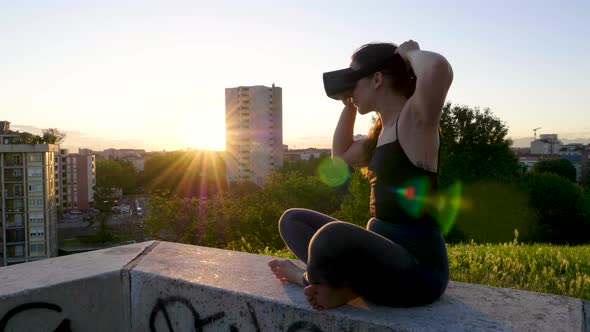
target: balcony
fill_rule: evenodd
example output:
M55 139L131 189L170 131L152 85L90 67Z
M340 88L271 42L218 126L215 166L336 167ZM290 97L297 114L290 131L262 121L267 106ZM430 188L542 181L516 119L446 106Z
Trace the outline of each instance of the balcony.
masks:
M24 243L25 241L25 231L24 227L20 227L22 228L7 228L6 233L6 242L7 244Z
M8 258L24 259L25 257L25 248L24 244L21 244L17 245L7 245L6 248L7 252L6 253Z
M451 282L442 298L430 305L413 308L391 308L379 306L357 299L342 307L324 311L314 311L309 305L300 287L281 283L274 278L267 264L273 257L218 249L164 242L146 242L0 268L0 275L6 276L0 284L0 322L6 331L212 331L428 331L432 330L445 331L583 331L590 323L590 303L574 298L455 282Z
M20 213L24 212L24 207L22 206L15 206L17 207L11 206L6 206L5 211L8 214L13 214Z
M22 174L18 175L5 175L4 177L4 181L5 183L12 182L23 182L24 178Z
M5 160L4 163L4 167L7 168L22 168L24 164L25 163L21 160Z
M13 228L22 228L24 227L24 223L22 221L18 222L11 222L7 221L6 224L6 228L7 230Z
M24 191L22 185L7 185L7 187L4 191L4 199L22 198L24 197Z

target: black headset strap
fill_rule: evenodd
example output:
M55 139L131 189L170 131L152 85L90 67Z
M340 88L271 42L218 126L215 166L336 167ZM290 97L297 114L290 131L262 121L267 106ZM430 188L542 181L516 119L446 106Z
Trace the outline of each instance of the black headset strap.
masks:
M382 61L371 63L357 70L353 70L351 74L351 78L355 80L359 80L367 76L384 69L391 65L397 55L398 54L394 54L394 55L386 57Z

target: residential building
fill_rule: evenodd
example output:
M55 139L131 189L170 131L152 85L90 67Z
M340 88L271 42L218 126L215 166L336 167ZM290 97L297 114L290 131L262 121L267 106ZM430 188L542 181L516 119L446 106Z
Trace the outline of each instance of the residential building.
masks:
M119 149L109 148L111 149L106 149L101 153L97 153L101 158L106 160L115 159L119 159L140 158L144 158L146 151L142 149Z
M531 146L530 153L516 153L520 164L526 166L529 171L538 161L560 159L566 159L570 161L576 170L576 181L583 184L588 178L589 155L590 145L586 145L579 143L575 143L562 145L555 133L548 135L541 135L541 139L531 142Z
M576 170L576 181L580 183L584 182L585 179L587 179L588 161L588 146L578 143L573 143L564 145L560 148L558 153L561 158L569 160L573 165Z
M143 171L145 167L145 159L151 154L142 149L119 149L109 148L111 149L106 149L101 152L96 152L94 153L97 159L108 160L123 160L127 161L132 164L136 171Z
M306 148L307 149L292 149L284 151L284 160L303 160L318 159L325 156L331 156L331 149Z
M10 130L10 122L8 121L0 121L0 144L11 144L14 139L18 137L18 133L14 131Z
M54 154L58 152L58 146L49 144L8 144L2 137L0 141L0 193L0 266L32 261L57 256L57 211L55 200ZM0 137L10 130L0 125Z
M263 187L265 176L273 171L282 167L283 163L282 120L282 89L274 85L270 87L262 86L242 86L225 89L226 141L226 174L228 183L236 181L251 181Z
M67 149L60 149L55 158L55 162L57 166L55 170L55 177L57 181L56 192L56 202L63 212L74 209L88 209L93 201L94 192L93 188L96 182L96 158L89 149L78 150L83 153L73 154L69 153Z
M517 156L518 160L519 163L527 168L527 171L531 170L532 168L537 162L545 160L553 160L558 159L561 157L557 154L522 154Z
M539 138L534 140L530 145L531 149L531 154L557 154L561 146L561 141L559 141L557 134L541 134Z
M139 171L144 171L145 167L145 158L143 157L129 157L124 159L131 163L136 171L141 172Z

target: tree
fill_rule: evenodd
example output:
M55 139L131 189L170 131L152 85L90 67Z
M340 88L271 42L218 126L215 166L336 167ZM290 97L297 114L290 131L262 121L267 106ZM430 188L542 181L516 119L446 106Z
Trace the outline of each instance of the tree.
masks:
M230 198L237 198L246 195L251 194L262 191L262 187L253 182L249 181L240 181L238 182L231 182L228 189L225 193L225 197Z
M97 221L99 225L99 232L96 234L88 238L88 241L92 243L103 243L112 242L117 239L116 235L108 226L108 221L113 213L112 208L114 203L111 197L111 192L110 188L94 186L93 189L93 207L99 211L98 215L95 215L88 227L92 226Z
M472 108L462 105L453 106L448 102L443 109L440 122L441 132L441 147L439 165L440 183L444 186L449 185L458 180L465 182L479 181L485 179L505 180L510 179L519 174L520 169L517 159L510 149L511 140L506 137L508 130L504 122L499 119L487 108L482 111L478 108Z
M370 184L367 177L359 170L357 170L352 173L347 195L344 198L338 212L335 216L336 218L356 224L360 226L365 227L370 217L369 198L370 200Z
M150 211L144 222L145 229L148 233L157 238L173 242L179 242L189 244L198 244L198 236L197 225L199 217L200 203L197 198L183 198L169 192L152 193L147 203Z
M304 175L309 176L313 176L317 174L318 168L323 159L331 157L327 154L323 153L317 158L312 155L309 160L284 160L282 169L279 171L284 173L293 172L299 172Z
M135 191L137 179L137 175L135 170L130 162L122 160L96 160L96 182L98 187L105 188L122 188L124 195Z
M535 163L531 170L532 171L542 173L552 173L563 177L575 183L577 177L576 170L574 166L570 161L566 159L560 158L561 159L547 160L543 160Z
M559 244L573 244L590 242L590 223L588 207L589 199L576 184L558 175L550 173L529 172L521 177L517 183L520 189L528 194L530 206L536 210L538 218L533 234L532 240L539 242L549 242Z
M325 184L316 176L306 176L298 172L274 172L267 176L264 188L240 195L224 195L219 207L216 200L209 200L206 206L208 210L203 212L205 220L198 225L205 225L204 233L207 243L224 244L231 247L236 243L240 245L242 237L253 249L263 249L267 247L275 249L283 249L284 245L277 228L277 223L282 214L289 208L306 208L332 215L338 208L340 200L338 190Z
M139 187L145 192L166 191L177 194L183 197L213 197L221 194L225 191L227 187L225 175L225 163L219 152L187 151L174 151L161 154L156 154L146 160L144 171L139 175L138 182Z
M18 136L14 138L11 140L11 144L42 144L43 140L41 136L32 134L27 132L21 132L23 133L18 132Z
M474 240L479 243L502 243L511 242L514 238L514 229L518 230L519 235L518 239L524 241L534 240L538 216L535 209L530 208L528 192L511 183L500 183L496 181L487 181L483 180L462 185L455 219L437 218L438 224L452 226L452 230L446 237L447 242L457 242Z
M56 128L48 128L43 130L42 131L43 135L42 138L45 143L52 144L58 144L62 143L65 139L67 135L63 132L60 131Z

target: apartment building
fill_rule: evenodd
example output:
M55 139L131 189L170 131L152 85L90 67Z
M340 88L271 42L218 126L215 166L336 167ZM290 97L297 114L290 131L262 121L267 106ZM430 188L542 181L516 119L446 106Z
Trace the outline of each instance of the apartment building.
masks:
M262 86L242 86L225 89L226 141L226 173L228 183L240 181L251 181L263 187L265 175L282 167L283 163L282 120L282 89L274 85L270 87Z
M331 156L331 149L305 148L307 149L288 149L284 150L284 160L303 160L318 159L324 157Z
M89 209L93 200L94 193L93 188L96 182L96 159L91 150L84 149L80 149L78 153L71 153L66 149L60 149L58 154L55 155L56 201L62 212L74 209Z
M57 256L58 247L57 242L57 211L55 201L55 173L54 154L58 153L58 146L49 144L13 144L3 138L9 138L16 134L5 128L0 128L0 139L0 209L0 266L32 261Z

